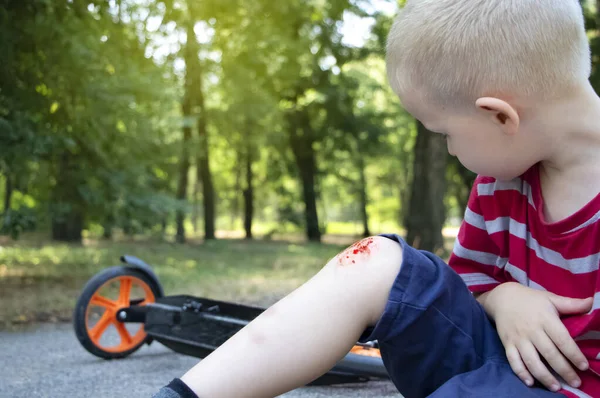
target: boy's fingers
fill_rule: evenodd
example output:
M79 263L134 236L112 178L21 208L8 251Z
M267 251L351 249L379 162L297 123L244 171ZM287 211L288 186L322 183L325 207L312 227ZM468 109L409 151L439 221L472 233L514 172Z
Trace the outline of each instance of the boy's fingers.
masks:
M549 298L552 303L560 314L568 315L569 314L578 314L587 312L592 309L593 302L593 298L581 299L577 299L560 296L554 294L550 294Z
M556 379L542 362L536 349L530 341L525 340L520 343L517 348L529 372L550 390L554 392L558 391L560 389L560 385Z
M547 327L543 328L548 336L569 361L570 361L578 368L583 371L587 370L589 366L587 360L574 340L570 335L564 324L558 320Z
M515 345L511 345L506 348L506 354L510 365L513 371L526 385L531 387L534 381L532 376L527 370L517 349Z
M559 350L547 334L542 331L538 333L533 341L535 347L541 355L558 374L572 386L576 388L580 386L581 381L573 369L571 365Z

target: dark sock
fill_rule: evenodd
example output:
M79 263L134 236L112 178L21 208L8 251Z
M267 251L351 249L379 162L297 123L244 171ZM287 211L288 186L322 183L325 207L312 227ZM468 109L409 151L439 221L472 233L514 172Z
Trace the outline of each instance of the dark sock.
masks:
M178 378L171 381L168 385L164 387L156 394L151 398L198 398L198 396L182 381Z

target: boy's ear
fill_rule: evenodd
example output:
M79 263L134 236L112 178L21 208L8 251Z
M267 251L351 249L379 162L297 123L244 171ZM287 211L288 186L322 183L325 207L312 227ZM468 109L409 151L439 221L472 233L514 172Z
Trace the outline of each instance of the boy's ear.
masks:
M520 123L520 118L516 110L511 105L504 101L497 98L487 97L477 99L476 106L479 111L484 113L495 124L507 135L515 135L518 131Z

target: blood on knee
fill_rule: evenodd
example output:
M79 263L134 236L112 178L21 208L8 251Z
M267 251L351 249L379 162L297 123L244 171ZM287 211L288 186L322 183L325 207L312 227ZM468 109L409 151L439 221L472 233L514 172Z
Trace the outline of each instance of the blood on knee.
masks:
M376 246L374 238L369 237L355 243L349 247L343 252L338 256L338 264L342 266L354 264L359 260L363 258L369 257L372 253Z

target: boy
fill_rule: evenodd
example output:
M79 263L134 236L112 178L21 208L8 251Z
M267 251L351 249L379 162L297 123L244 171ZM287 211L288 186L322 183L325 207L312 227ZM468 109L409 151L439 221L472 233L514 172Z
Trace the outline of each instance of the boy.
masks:
M449 152L478 175L449 266L434 255L411 248L396 235L374 237L360 243L363 250L349 249L335 257L312 279L271 308L157 396L242 397L272 397L302 385L330 369L359 340L379 340L384 362L393 382L406 397L505 397L600 396L600 299L598 273L600 249L600 99L589 84L590 54L580 5L577 0L409 0L390 32L387 65L390 82L407 110L430 130L446 135Z

